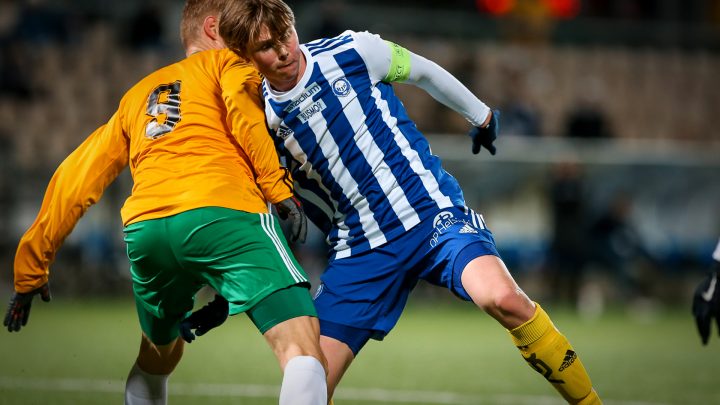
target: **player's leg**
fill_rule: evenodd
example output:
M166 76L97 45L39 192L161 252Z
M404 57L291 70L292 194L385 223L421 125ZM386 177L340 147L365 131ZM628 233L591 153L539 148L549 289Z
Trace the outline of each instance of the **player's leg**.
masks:
M125 228L125 237L139 322L143 333L138 356L128 376L125 389L125 405L158 405L167 403L167 379L179 362L183 354L184 342L178 338L179 334L178 324L192 308L195 294L200 287L198 282L182 275L169 243L172 239L167 233L166 223L169 219L158 219L132 224Z
M327 364L319 344L320 328L307 286L298 285L277 291L265 298L246 313L262 333L275 355L283 372L283 378L279 401L280 405L326 405L328 397L326 379Z
M334 391L355 357L352 349L345 343L337 339L325 335L321 335L320 340L320 345L328 364L328 375L327 379L328 393L329 398L332 398Z
M322 282L315 297L315 305L320 320L321 334L320 343L324 354L328 362L328 392L331 399L337 386L345 373L366 343L371 339L381 340L387 335L397 322L407 301L409 294L417 280L408 276L407 269L411 269L422 258L416 254L417 238L412 232L408 232L389 243L350 257L331 261L321 277Z
M146 335L142 334L140 349L137 359L127 378L125 393L125 405L159 405L167 403L167 383L169 376L173 371L182 357L184 341L178 338L166 345L154 345Z
M462 286L476 304L494 318L509 331L513 341L530 366L545 377L568 402L574 404L601 404L600 400L580 359L566 338L555 327L546 312L538 305L532 302L518 286L499 257L492 255L484 255L471 260L465 267L461 277Z
M532 302L519 287L499 257L492 234L486 227L482 217L469 209L452 208L439 213L433 223L432 242L425 253L428 261L420 277L434 284L448 287L451 291L463 299L472 301L510 331L512 337L528 364L550 381L569 403L600 404L599 400L593 389L589 378L581 362L565 337L559 333L541 307Z
M325 361L319 345L319 326L309 289L310 285L306 275L289 248L278 222L273 215L248 213L224 208L211 207L188 212L186 216L193 229L185 241L184 263L191 268L195 268L210 285L230 303L230 313L234 315L244 311L264 336L275 354L283 371L280 404L325 404L327 400L326 375Z

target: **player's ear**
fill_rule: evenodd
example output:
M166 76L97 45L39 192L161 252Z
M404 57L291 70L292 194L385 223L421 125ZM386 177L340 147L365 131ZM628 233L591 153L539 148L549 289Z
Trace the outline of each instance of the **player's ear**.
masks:
M203 22L203 33L209 38L214 41L216 41L220 38L219 31L219 22L218 17L213 15L208 15L210 16L206 16Z

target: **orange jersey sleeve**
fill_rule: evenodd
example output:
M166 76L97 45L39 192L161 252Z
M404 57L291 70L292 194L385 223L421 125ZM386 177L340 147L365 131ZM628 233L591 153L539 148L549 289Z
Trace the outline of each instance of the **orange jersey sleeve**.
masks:
M126 129L130 135L130 168L134 183L132 194L127 200L122 210L123 224L171 215L191 209L208 206L217 206L258 213L268 212L268 202L275 203L292 195L291 183L286 180L287 172L281 166L271 138L267 132L264 115L258 92L259 76L252 66L242 61L228 50L198 52L178 63L159 70L142 81L126 94L125 117L132 117Z
M280 163L271 138L267 132L259 91L260 78L255 70L228 50L215 50L196 53L181 61L158 70L141 80L125 94L116 113L105 125L98 129L61 164L50 181L39 213L35 221L20 241L15 258L15 289L19 292L28 292L47 282L50 266L57 250L85 211L100 198L104 190L117 176L125 166L129 166L133 181L133 188L121 211L124 224L169 216L195 208L216 206L258 213L268 212L268 203L275 203L292 196L291 180Z
M127 164L128 154L128 143L119 124L120 119L116 113L106 124L95 131L63 161L50 180L39 212L34 222L21 239L16 253L14 265L15 289L19 292L28 292L48 282L49 265L54 261L56 251L81 217L89 207L98 201L106 187L115 179Z

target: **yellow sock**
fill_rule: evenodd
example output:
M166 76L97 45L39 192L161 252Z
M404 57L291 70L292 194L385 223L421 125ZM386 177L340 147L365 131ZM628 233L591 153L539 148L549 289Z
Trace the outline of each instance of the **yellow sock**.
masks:
M566 338L555 327L546 312L536 302L536 310L534 315L530 320L509 332L514 343L530 366L546 378L568 403L586 405L598 405L602 403L593 388L589 377L582 363Z

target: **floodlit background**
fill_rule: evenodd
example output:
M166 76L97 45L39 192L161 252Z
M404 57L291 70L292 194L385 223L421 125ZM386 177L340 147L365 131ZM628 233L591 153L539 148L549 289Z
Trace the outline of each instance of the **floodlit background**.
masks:
M701 348L688 312L693 289L710 267L711 253L720 236L720 135L716 122L720 112L720 0L556 0L332 1L288 1L296 13L301 42L338 34L346 29L369 30L439 63L467 85L482 100L501 111L498 155L472 155L464 119L412 86L394 85L413 119L429 138L434 151L463 186L468 204L483 215L510 270L532 298L564 314L567 324L594 325L601 337L608 317L624 319L630 329L675 319L678 346L663 348L682 357L682 349L694 350L703 368ZM0 269L0 299L9 298L12 288L12 263L17 242L37 214L47 182L64 157L111 116L124 92L145 74L184 57L177 32L183 1L0 0ZM124 300L131 332L137 336L119 210L133 183L127 170L86 214L60 250L50 273L55 300L50 306L36 304L30 325L41 334L44 311L59 311L57 316L96 319L75 309L65 312L64 301ZM602 374L601 380L616 398L643 403L720 403L718 390L692 377L708 395L688 402L667 395L653 396L651 389L616 391ZM294 247L298 258L316 283L325 263L323 238L313 228L307 244ZM459 304L445 291L420 284L411 304ZM20 337L0 332L0 359L7 358ZM20 386L15 371L5 369L0 377L0 393ZM583 341L583 350L611 375L610 366L590 353L604 342ZM402 333L402 320L397 335L422 336L422 327ZM394 377L373 380L368 376L367 387L380 386ZM474 393L472 385L454 390L452 383L437 388ZM350 384L367 382L350 371ZM125 374L133 353L118 368ZM702 369L699 374L719 375L717 369ZM661 339L647 326L647 338ZM135 340L124 345L135 351ZM519 388L502 388L497 395ZM485 403L514 403L492 399ZM89 345L101 345L88 336Z

